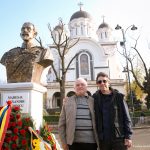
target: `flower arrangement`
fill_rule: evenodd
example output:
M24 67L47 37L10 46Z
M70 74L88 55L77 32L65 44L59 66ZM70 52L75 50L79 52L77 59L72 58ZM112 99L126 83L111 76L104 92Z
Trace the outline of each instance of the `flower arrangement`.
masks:
M12 106L11 112L6 134L4 140L1 150L61 150L61 149L53 133L51 132L52 130L48 125L45 121L43 125L40 129L40 131L35 130L35 127L32 118L28 116L22 116L21 111L19 106ZM8 101L7 103L9 106L11 102Z
M21 111L19 106L12 106L12 110L10 115L10 119L7 130L6 134L2 148L2 150L20 149L23 150L30 150L30 131L29 133L28 128L29 126L34 128L33 120L29 117L22 117L21 112L19 111Z
M41 127L40 131L39 135L40 133L40 135L43 139L43 140L49 144L50 144L50 145L52 149L53 150L57 150L56 145L56 138L55 140L53 133L52 135L52 130L48 125L48 124L44 122L43 127Z

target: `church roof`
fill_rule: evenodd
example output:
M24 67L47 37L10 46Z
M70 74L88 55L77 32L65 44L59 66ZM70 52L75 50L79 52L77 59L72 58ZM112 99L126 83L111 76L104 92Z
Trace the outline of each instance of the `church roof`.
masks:
M73 19L82 18L91 18L91 16L88 12L80 10L80 11L75 12L71 17L70 20L71 22Z
M104 22L101 24L100 25L98 28L98 29L103 28L109 28L109 25L106 23Z
M56 25L58 26L55 26L54 30L62 30L62 26L60 25Z

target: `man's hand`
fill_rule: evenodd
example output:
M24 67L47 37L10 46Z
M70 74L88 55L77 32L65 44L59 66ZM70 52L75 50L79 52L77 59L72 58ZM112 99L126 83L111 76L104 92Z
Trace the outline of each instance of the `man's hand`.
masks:
M68 97L65 97L63 100L63 104L64 104L68 101Z
M63 150L69 150L69 148L67 144L63 144L63 146L62 144Z
M128 139L125 139L125 146L126 144L127 148L130 148L132 145L132 140Z

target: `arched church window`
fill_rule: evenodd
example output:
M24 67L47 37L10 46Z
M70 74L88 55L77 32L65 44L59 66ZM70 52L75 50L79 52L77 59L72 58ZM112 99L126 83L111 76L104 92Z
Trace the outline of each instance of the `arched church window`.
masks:
M90 52L86 50L81 50L79 55L76 59L76 78L82 77L87 79L88 80L94 80L94 69L93 71L94 66L93 62L93 58Z
M83 24L81 24L81 35L83 35Z
M103 37L103 33L99 34L101 35L101 40Z
M60 92L55 92L53 96L52 105L53 108L60 107Z
M89 74L89 62L87 54L81 54L80 59L80 71L81 75L85 75Z
M89 28L87 23L87 36L89 33L88 27Z
M107 38L107 32L105 32L105 38Z
M77 36L78 31L77 24L75 28L76 32L75 30Z

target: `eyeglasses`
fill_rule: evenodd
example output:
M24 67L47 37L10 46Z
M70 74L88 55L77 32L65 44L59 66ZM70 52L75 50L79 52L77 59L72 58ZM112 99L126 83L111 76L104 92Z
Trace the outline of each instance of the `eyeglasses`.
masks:
M98 79L97 84L101 84L103 81L103 83L107 83L107 80L99 80Z

